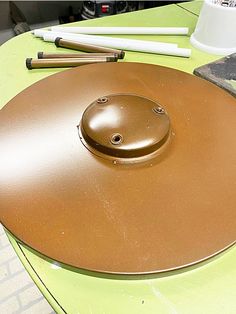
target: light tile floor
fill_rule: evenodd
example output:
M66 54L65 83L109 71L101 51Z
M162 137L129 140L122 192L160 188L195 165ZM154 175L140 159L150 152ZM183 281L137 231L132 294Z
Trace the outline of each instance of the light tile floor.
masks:
M41 293L28 274L17 256L9 241L1 224L0 225L0 314L51 314L55 313L44 297Z

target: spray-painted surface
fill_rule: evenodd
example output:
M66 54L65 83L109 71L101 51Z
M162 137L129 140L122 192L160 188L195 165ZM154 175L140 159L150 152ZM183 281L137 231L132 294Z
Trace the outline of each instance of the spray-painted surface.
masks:
M14 237L9 235L12 244L21 260L36 283L53 306L57 313L84 314L93 313L98 314L121 314L125 313L146 314L200 314L216 314L220 313L235 314L236 310L235 300L236 296L236 249L234 248L206 264L180 272L170 273L153 279L142 277L135 281L128 278L116 278L105 276L96 277L91 274L61 265L38 255L33 251L19 244ZM0 87L1 93L0 108L15 95L34 82L61 70L52 69L31 71L27 71L24 67L24 59L31 56L35 56L38 51L57 52L66 52L66 50L57 48L51 44L43 43L39 40L32 41L30 34L24 34L4 44L0 49L1 61L1 70ZM127 14L83 22L87 26L117 26L121 25L139 26L188 26L193 31L201 5L199 0L192 3L187 3ZM127 52L126 61L134 61L164 65L192 73L193 69L217 59L218 57L210 55L192 48L192 58L188 60L182 58ZM145 37L149 40L160 40L170 42L178 42L181 47L191 48L188 36Z

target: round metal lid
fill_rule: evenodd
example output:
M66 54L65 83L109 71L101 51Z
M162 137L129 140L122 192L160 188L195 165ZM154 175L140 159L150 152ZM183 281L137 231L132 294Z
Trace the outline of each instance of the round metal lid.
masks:
M103 272L133 274L159 272L177 268L196 263L218 253L234 243L236 236L236 146L234 138L236 131L236 99L212 84L191 75L175 70L154 65L131 63L89 65L62 72L42 80L23 91L8 103L0 112L0 141L1 145L0 164L0 220L17 237L31 247L56 260L81 268Z
M119 162L138 162L148 158L152 158L158 153L160 148L167 142L170 134L170 123L169 118L165 110L157 103L146 98L135 95L125 94L115 94L101 97L96 100L87 108L83 114L80 126L81 140L89 150L100 156L117 161L119 157Z

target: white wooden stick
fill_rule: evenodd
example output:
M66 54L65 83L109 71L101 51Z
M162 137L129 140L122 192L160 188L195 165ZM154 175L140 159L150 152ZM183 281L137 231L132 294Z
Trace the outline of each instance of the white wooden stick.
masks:
M35 30L33 34L37 37L45 37L46 42L48 37L49 38L54 35L56 35L56 37L61 37L62 34L67 36L67 39L75 40L79 41L84 42L84 40L89 39L90 42L91 40L91 44L99 45L102 41L102 43L106 43L105 42L109 44L111 41L116 43L119 44L123 44L126 40L127 39L119 38L115 38L100 36L94 35L80 34L66 33L62 32L58 32L43 30ZM173 43L153 42L157 46L162 46L177 47L177 44ZM141 44L145 42L146 41L141 40L137 40L129 39L130 40L134 43Z
M100 46L113 48L134 51L161 54L177 56L186 57L190 57L191 53L190 49L181 48L171 45L167 43L162 43L150 41L143 41L139 40L115 38L98 36L87 35L77 34L73 34L58 32L45 32L43 38L45 41L54 42L57 37L60 37L64 39L72 40L77 41L81 43L98 45Z
M49 31L48 30L42 29L34 29L36 30L32 30L31 33L36 37L41 37L42 38L45 33Z
M52 26L50 29L53 31L57 31L74 33L83 34L138 34L143 35L141 34L156 35L184 35L188 34L188 28L186 27L68 27L56 26Z

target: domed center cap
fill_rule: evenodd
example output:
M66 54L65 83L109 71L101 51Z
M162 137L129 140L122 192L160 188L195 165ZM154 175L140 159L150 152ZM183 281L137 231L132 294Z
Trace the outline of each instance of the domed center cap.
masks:
M80 126L80 136L83 143L89 150L98 155L109 158L124 158L122 159L138 158L151 155L159 150L169 138L170 130L170 121L166 111L161 105L149 99L135 95L125 94L116 94L99 98L87 107L83 114Z

